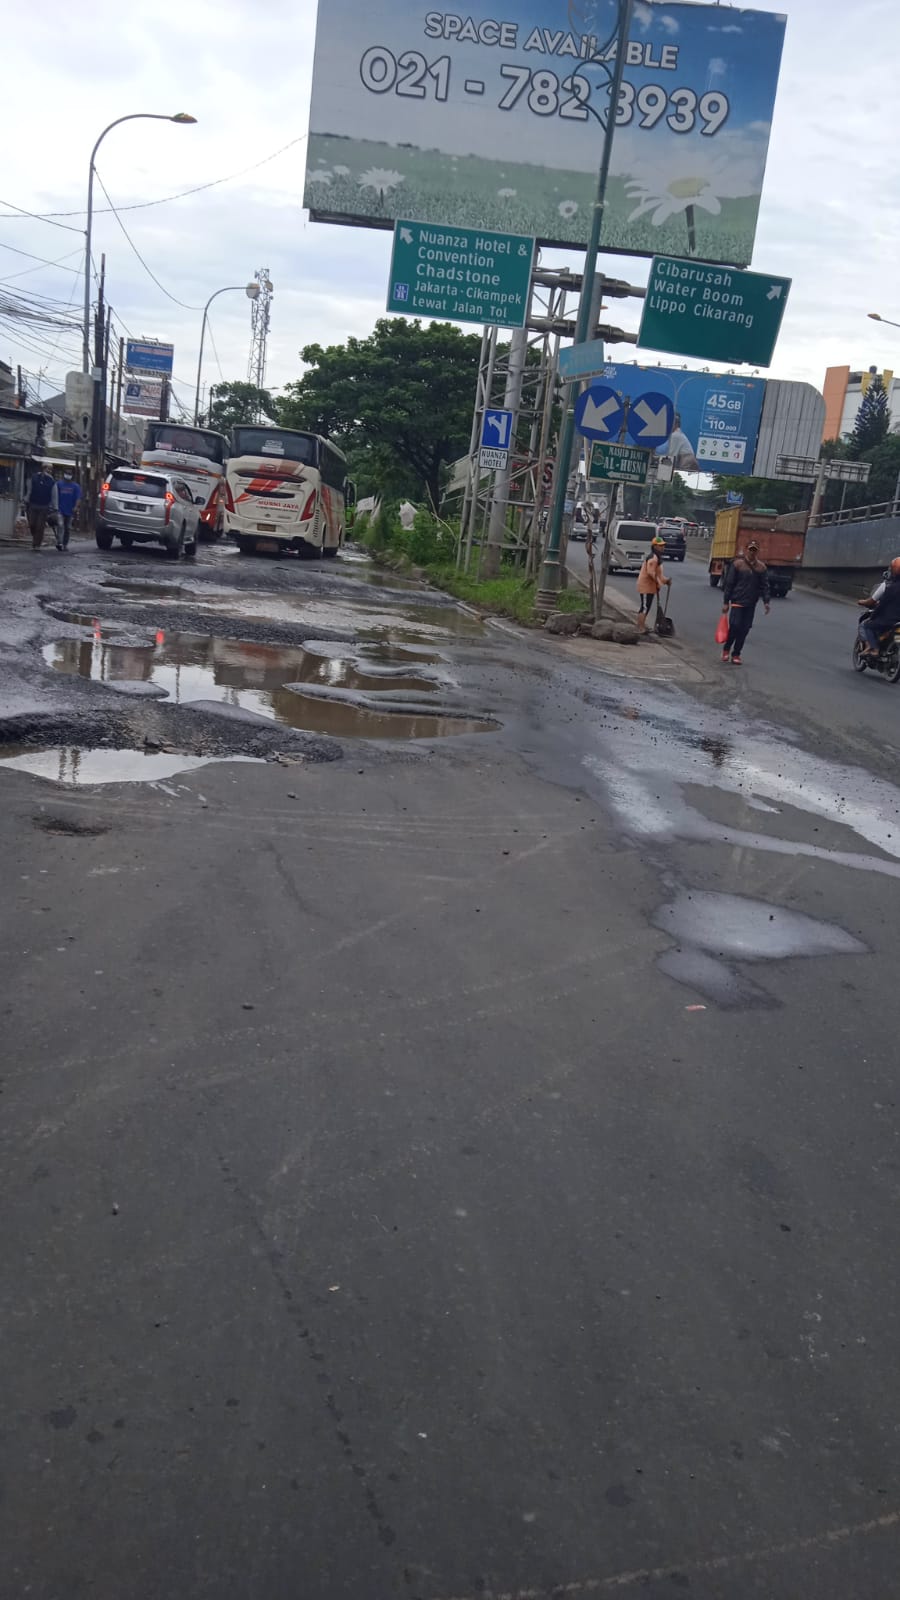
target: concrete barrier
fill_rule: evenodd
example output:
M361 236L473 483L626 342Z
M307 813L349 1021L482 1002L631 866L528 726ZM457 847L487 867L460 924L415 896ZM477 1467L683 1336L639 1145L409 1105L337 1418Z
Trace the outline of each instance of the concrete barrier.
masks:
M810 529L806 537L800 582L855 599L871 591L892 559L900 553L900 518L881 518L874 521L827 525Z

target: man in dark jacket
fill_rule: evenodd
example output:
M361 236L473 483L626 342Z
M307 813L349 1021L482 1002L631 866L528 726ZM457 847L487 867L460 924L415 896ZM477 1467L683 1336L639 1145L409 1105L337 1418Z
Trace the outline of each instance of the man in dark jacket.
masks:
M30 482L27 506L27 518L34 550L40 549L42 543L45 529L50 513L56 509L56 483L52 475L40 468L33 474Z
M729 630L721 661L741 665L742 649L752 625L757 604L762 598L767 615L770 609L770 594L767 567L759 558L759 546L754 540L747 544L746 554L738 556L729 568L725 581L723 611L729 614Z
M900 558L895 558L891 563L889 576L877 601L873 599L860 603L874 606L871 616L860 622L859 632L867 646L867 655L878 656L882 636L893 631L900 622Z

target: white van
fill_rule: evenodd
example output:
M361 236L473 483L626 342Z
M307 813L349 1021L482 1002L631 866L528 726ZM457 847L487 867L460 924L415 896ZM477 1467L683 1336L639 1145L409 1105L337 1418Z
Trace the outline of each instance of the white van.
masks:
M613 525L610 536L610 551L609 568L611 572L621 570L638 572L645 558L649 555L651 542L657 533L657 523L620 518Z

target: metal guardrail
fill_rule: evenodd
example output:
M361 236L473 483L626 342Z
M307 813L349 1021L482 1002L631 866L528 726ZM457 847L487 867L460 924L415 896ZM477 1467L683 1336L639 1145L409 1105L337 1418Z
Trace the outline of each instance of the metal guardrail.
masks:
M834 512L821 514L810 520L809 528L849 524L857 522L880 520L892 517L900 517L900 499L898 499L871 506L848 508Z

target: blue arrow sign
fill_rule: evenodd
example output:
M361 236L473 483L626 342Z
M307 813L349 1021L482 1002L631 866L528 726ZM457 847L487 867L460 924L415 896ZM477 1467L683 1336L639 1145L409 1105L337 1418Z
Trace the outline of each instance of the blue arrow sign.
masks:
M482 448L508 450L510 445L512 419L513 415L511 411L499 409L487 409L484 414L481 439Z
M674 407L670 399L661 393L645 392L635 399L630 408L627 421L627 433L636 445L652 448L664 443L671 435L674 422Z
M624 411L623 401L614 390L604 385L591 385L579 398L574 409L574 418L577 431L587 438L602 441L613 441L618 439L621 429Z

